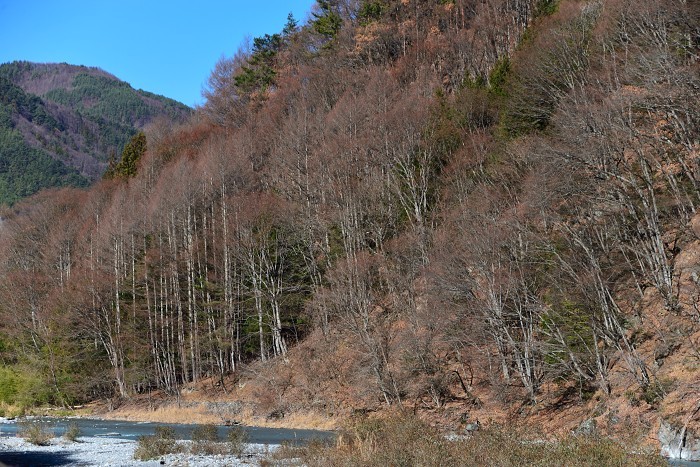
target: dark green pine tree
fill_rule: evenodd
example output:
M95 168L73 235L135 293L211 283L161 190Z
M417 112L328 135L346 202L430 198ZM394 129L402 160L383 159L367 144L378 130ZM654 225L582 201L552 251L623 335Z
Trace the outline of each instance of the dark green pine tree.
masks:
M128 178L136 175L138 161L146 151L146 135L142 132L138 132L127 144L122 152L121 161L115 165L110 164L104 177L108 179L117 178Z
M287 21L282 31L282 35L286 37L290 36L298 31L298 22L294 17L292 12L288 12Z
M274 63L275 57L281 48L283 43L281 34L266 35L254 38L252 54L248 60L246 66L241 67L241 70L234 78L235 85L242 91L246 93L252 93L256 91L264 91L274 84L275 77L276 73L274 67Z
M343 22L336 5L337 2L330 0L318 0L318 6L321 13L312 13L315 19L312 24L315 32L330 40L335 38L340 30Z

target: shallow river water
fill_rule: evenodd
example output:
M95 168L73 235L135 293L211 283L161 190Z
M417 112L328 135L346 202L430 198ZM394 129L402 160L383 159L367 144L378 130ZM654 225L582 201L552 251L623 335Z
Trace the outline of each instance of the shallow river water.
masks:
M173 428L177 439L182 440L189 440L195 425L155 423L77 418L35 417L31 421L43 423L57 437L62 436L68 426L74 423L80 428L80 436L89 437L101 437L131 440L135 440L144 435L153 435L156 426L167 426ZM252 427L243 426L237 427L218 426L218 432L220 439L226 439L227 432L232 429L241 429L248 433L248 442L259 444L280 444L284 442L305 442L313 439L330 440L336 435L332 432L313 430ZM15 436L22 423L8 422L0 423L0 436Z

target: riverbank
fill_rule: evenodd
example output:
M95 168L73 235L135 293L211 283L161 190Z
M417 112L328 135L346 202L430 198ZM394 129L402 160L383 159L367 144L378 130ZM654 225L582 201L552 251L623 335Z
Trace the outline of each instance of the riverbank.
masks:
M263 411L250 402L245 393L239 393L235 396L221 397L220 393L213 394L201 390L184 390L180 397L167 396L161 393L157 395L138 395L117 402L99 401L86 405L77 415L90 418L94 417L110 420L119 420L160 423L212 424L219 425L240 425L270 428L302 429L334 431L342 426L344 417L332 416L307 409L296 411Z
M203 456L185 453L169 454L153 460L139 461L133 458L137 443L133 441L100 437L81 437L76 443L60 438L52 438L48 446L36 446L18 437L0 438L0 463L9 466L31 465L36 466L128 466L151 467L166 465L210 466L219 465L241 466L246 465L259 465L262 459L278 448L276 445L248 444L242 456L224 455Z
M257 416L248 411L241 412L230 418L225 417L209 412L206 406L212 403L202 403L195 407L179 407L175 402L150 410L128 407L111 411L96 411L91 415L107 420L119 420L160 423L180 423L213 424L219 425L230 424L271 428L304 429L332 431L337 429L340 423L339 419L325 418L313 413L292 413L279 418Z

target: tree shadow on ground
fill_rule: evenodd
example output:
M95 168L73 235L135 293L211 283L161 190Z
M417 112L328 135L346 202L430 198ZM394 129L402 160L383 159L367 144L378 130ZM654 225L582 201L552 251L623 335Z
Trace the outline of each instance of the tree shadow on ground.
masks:
M0 451L0 467L5 466L9 467L22 466L50 467L55 466L77 465L75 460L71 458L71 455L67 453L43 452L2 451Z

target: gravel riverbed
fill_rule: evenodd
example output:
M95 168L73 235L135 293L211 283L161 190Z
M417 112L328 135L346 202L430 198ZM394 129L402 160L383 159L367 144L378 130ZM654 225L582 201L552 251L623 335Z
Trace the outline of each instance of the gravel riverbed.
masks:
M2 437L0 441L0 466L130 466L153 467L162 465L199 467L210 466L225 466L258 465L263 457L276 449L277 445L248 444L242 456L222 455L206 456L187 454L170 454L151 461L139 461L132 458L137 445L135 441L97 437L82 437L76 442L71 442L62 438L53 438L49 446L35 446L18 437Z

